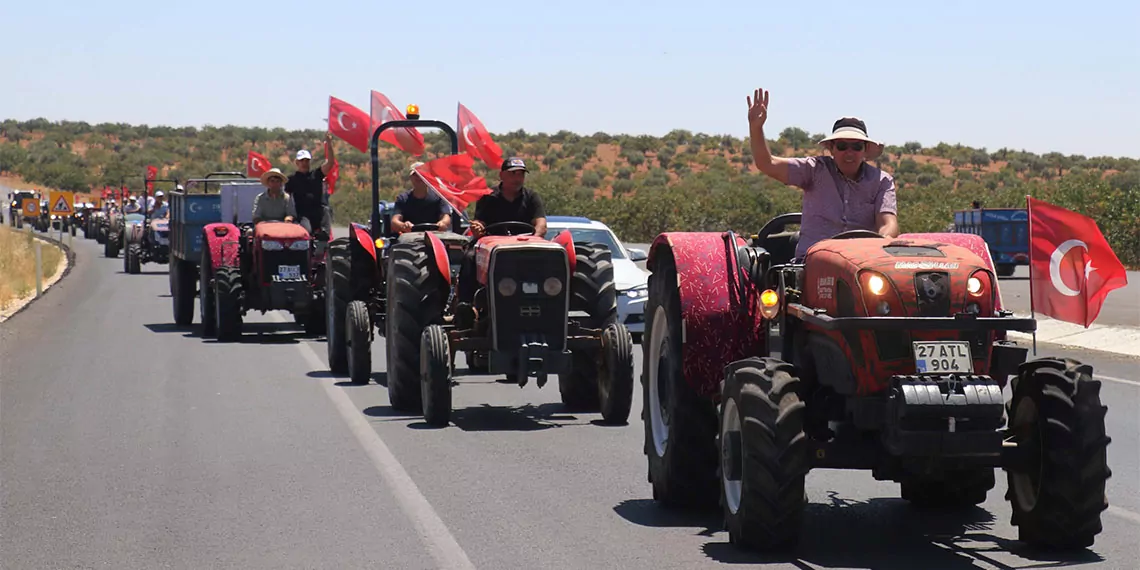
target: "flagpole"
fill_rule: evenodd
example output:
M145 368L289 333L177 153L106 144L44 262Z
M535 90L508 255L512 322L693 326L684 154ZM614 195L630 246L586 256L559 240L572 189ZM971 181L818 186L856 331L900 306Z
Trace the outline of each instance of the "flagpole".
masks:
M1026 195L1027 216L1029 247L1029 284L1030 300L1031 318L1035 319L1035 309L1034 280L1033 267L1034 269L1033 250L1033 232L1032 213L1030 199L1030 194ZM1037 357L1037 349L1036 326L1032 332L1032 347L1034 356Z

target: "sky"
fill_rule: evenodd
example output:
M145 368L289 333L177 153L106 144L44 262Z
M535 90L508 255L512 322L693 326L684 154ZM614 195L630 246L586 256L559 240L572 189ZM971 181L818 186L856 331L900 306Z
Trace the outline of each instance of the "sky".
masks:
M840 116L863 117L873 138L892 145L912 141L1071 154L1140 157L1140 2L964 1L791 2L578 0L571 2L328 2L200 0L193 2L40 0L2 3L0 20L9 54L0 86L0 117L159 125L237 125L324 129L330 94L368 110L369 90L382 91L399 106L418 103L423 117L455 122L457 101L470 108L491 131L664 134L674 129L747 136L746 97L759 87L770 90L768 139L790 125L821 134Z

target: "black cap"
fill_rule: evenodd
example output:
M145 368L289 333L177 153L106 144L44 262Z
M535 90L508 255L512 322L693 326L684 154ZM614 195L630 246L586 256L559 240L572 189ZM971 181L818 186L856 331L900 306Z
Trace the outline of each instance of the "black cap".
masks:
M527 168L523 159L516 157L511 157L503 161L501 168L501 171L516 171L521 170L525 172L529 172L528 168Z

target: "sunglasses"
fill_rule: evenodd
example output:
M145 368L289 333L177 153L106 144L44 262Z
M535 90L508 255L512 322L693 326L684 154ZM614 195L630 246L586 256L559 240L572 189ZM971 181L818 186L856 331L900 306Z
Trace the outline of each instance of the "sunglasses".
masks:
M864 150L865 146L864 142L853 142L839 141L834 143L835 149L839 151L845 151L849 149L856 151L860 151Z

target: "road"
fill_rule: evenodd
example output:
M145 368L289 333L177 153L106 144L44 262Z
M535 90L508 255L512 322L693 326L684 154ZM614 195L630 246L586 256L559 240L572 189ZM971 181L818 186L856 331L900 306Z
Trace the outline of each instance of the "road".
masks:
M897 484L874 481L868 473L822 470L811 473L804 543L793 560L746 555L729 546L717 514L674 514L655 507L645 477L639 395L628 426L600 426L600 415L563 413L555 386L517 388L486 377L463 378L455 393L454 426L428 430L420 419L391 413L383 385L356 387L326 374L324 343L306 338L281 314L251 315L243 344L216 344L173 326L166 266L143 265L143 275L123 275L121 260L102 258L94 241L76 239L77 264L72 273L27 310L0 326L0 546L5 568L473 568L726 568L749 562L765 568L1023 568L1059 562L1089 568L1133 567L1140 524L1140 384L1106 380L1102 393L1109 410L1112 510L1104 515L1105 530L1091 552L1059 558L1026 553L1015 540L1002 476L983 507L958 515L916 513L898 498ZM1101 375L1131 379L1139 361L1096 353L1051 351L1093 363ZM383 344L375 344L375 379L383 380Z

